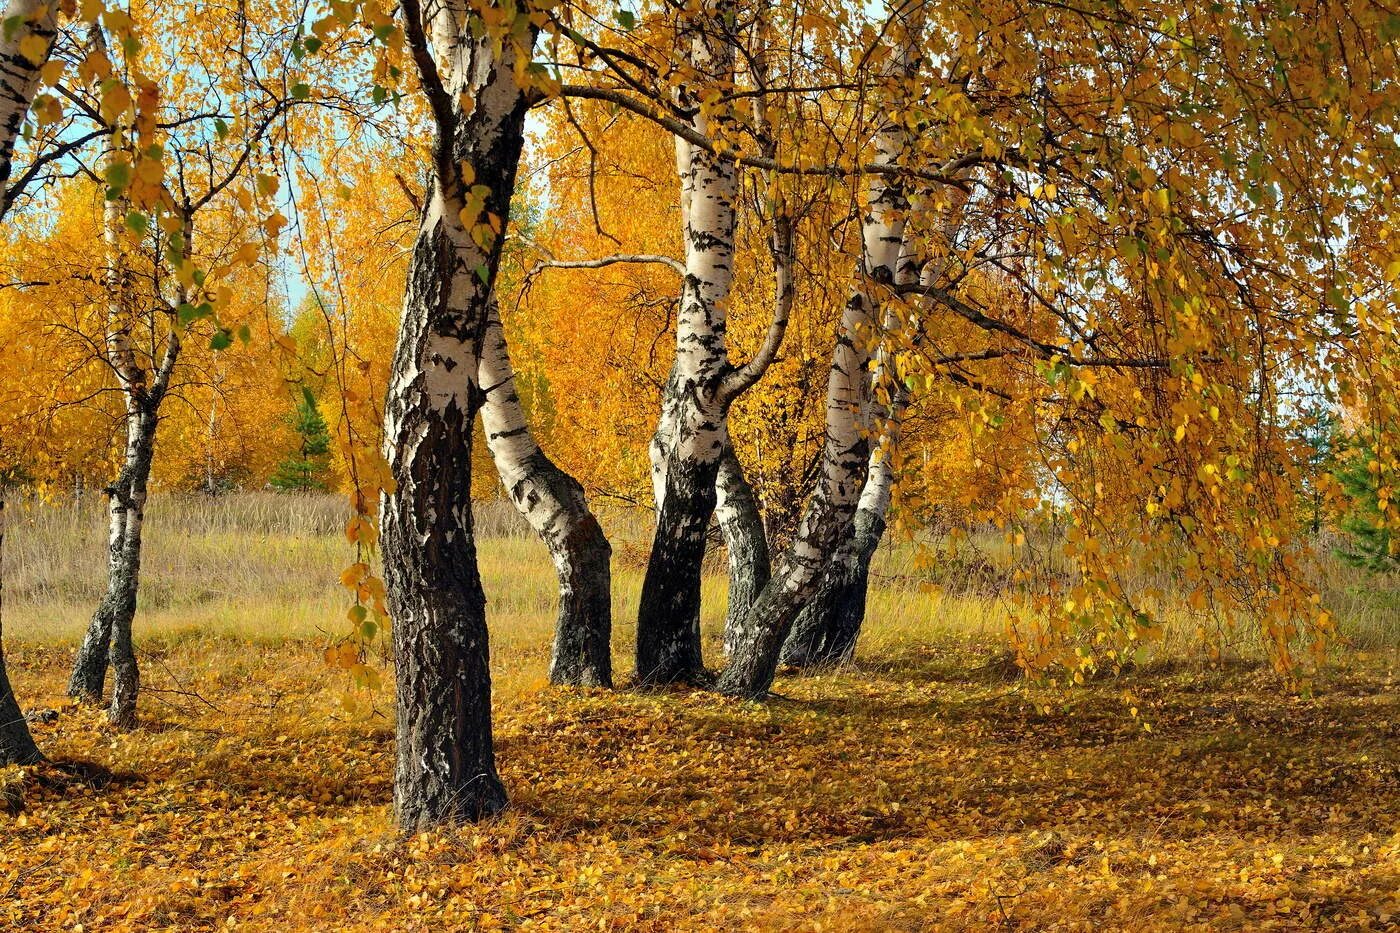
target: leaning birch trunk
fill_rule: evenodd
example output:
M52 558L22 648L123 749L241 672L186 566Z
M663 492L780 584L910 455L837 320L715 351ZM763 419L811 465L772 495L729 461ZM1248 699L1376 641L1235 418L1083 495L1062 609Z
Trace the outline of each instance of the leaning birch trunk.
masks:
M145 510L161 408L182 349L177 309L190 296L182 289L166 312L150 312L166 316L164 348L153 368L141 365L132 349L119 242L120 206L108 207L107 225L113 265L113 313L107 336L107 357L117 375L126 405L127 438L121 470L116 480L106 491L109 497L109 543L107 588L80 647L70 679L69 694L88 701L100 700L109 654L114 680L108 721L120 729L136 727L140 674L132 636L139 592ZM187 216L182 231L186 261L192 254L193 226ZM161 324L154 317L149 323L154 332Z
M404 312L385 405L385 451L395 485L384 497L382 540L387 594L394 625L397 751L394 794L396 820L405 831L482 819L504 810L508 799L496 771L492 733L488 632L473 529L471 483L473 422L484 400L480 353L501 252L501 236L483 236L479 224L495 216L497 233L505 231L523 142L526 95L516 79L516 58L533 47L534 29L526 28L530 44L521 49L508 36L492 35L467 3L447 2L433 5L427 22L417 0L404 0L404 29L434 121L433 173L410 262ZM480 214L462 216L470 203Z
M896 281L908 205L903 184L894 172L910 139L902 121L890 120L875 134L876 165L892 170L873 175L863 225L863 245L858 282L844 312L829 375L826 408L826 438L817 487L801 519L794 542L781 559L778 568L735 634L734 652L717 685L722 693L756 699L767 696L779 663L781 648L797 615L817 587L823 570L850 526L867 473L869 396L867 332ZM915 75L923 12L918 8L899 18L904 36L886 68L888 77L905 80Z
M736 161L699 147L677 144L685 227L686 269L677 317L677 351L672 373L666 385L662 417L652 449L657 501L657 522L639 605L636 652L636 677L639 685L706 682L699 629L701 575L708 525L715 508L718 466L727 442L727 414L732 398L725 383L731 369L726 344L726 307L732 282L739 173ZM697 75L706 82L732 81L736 53L727 18L734 11L732 0L705 0L698 14L680 27L680 43ZM681 91L682 104L694 107L693 126L704 135L712 131L711 117L699 103L699 87Z
M12 168L15 145L38 89L41 69L49 57L57 32L56 14L58 3L54 0L9 0L4 15L5 28L0 34L0 218L11 201L6 195ZM36 52L34 39L38 40L38 58L29 57Z
M782 649L781 663L796 668L837 666L852 659L865 616L871 563L884 534L895 481L894 460L900 443L903 420L910 398L894 353L883 347L874 381L884 385L890 403L883 415L882 446L872 451L869 470L849 535L843 540L823 574L815 594L799 614ZM918 277L922 286L935 286L948 270L950 256L967 195L954 187L942 231L942 257L925 260ZM906 230L904 250L896 270L896 284L902 288L913 284L914 271L919 265ZM891 306L885 316L885 333L890 334L901 325ZM915 322L912 328L917 346L922 326Z
M716 514L725 540L729 566L729 587L724 640L726 655L734 650L735 636L758 594L771 576L771 563L765 527L755 494L745 475L733 447L728 446L722 458L718 474Z
M480 365L481 383L485 388L481 415L488 445L502 482L517 508L537 532L550 551L559 583L559 604L549 678L555 685L611 687L611 634L610 546L597 520L588 507L582 486L547 457L533 436L521 405L497 304L491 300Z
M133 630L139 591L145 505L156 440L158 395L152 392L136 421L134 450L128 449L129 481L124 491L127 501L127 515L122 550L109 583L109 592L116 593L111 608L113 690L108 719L117 728L132 729L137 723L136 710L140 679L133 639Z
M5 504L2 492L0 495L0 766L35 764L45 759L34 742L26 720L16 698L8 677L3 644L3 548L5 533Z
M848 534L823 572L815 593L799 613L782 651L781 664L799 668L828 667L842 664L853 658L855 645L865 617L870 566L886 527L886 517L895 475L887 452L872 456L869 472Z

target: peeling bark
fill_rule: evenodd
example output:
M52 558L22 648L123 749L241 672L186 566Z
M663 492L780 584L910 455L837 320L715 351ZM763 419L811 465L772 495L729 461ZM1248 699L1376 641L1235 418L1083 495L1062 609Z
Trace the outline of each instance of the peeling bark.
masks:
M43 761L44 757L33 740L26 720L16 698L8 677L3 644L3 547L6 527L4 495L0 494L0 766L33 764Z
M551 554L559 584L559 604L549 678L557 686L612 687L611 654L611 548L597 520L588 507L582 485L550 460L534 439L520 402L497 303L491 300L480 369L486 397L481 412L488 445L499 474L514 504L544 541Z
M8 29L0 33L0 215L11 200L5 196L11 175L15 145L38 89L41 69L48 59L57 34L57 0L8 0L3 22L17 24L12 32ZM31 37L37 37L43 42L43 54L33 61L20 51L21 43Z
M397 744L394 798L397 823L408 831L487 818L507 807L506 793L496 771L492 734L488 632L473 529L471 493L472 427L484 401L482 355L489 330L491 300L501 252L502 236L473 238L471 225L494 215L505 230L522 146L527 99L516 79L516 45L482 33L480 19L463 3L443 2L430 6L426 22L417 0L405 0L405 32L435 121L434 169L410 263L404 313L385 406L386 455L395 484L383 501L383 547L387 594L394 625L397 696ZM462 217L471 190L482 196L482 218Z
M849 533L821 575L820 582L807 604L802 607L782 650L781 663L798 668L815 668L841 665L851 660L865 616L870 566L886 527L885 515L894 474L886 458L872 467Z

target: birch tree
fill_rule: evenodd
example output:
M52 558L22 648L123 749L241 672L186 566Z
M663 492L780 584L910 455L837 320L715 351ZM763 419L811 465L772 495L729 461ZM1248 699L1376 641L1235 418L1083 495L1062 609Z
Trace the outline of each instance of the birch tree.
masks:
M885 302L877 365L871 376L876 415L874 426L876 443L872 447L866 478L850 528L836 548L811 598L802 608L782 649L781 662L798 668L837 665L851 660L865 617L871 563L883 537L896 481L895 463L900 453L904 418L911 396L899 363L903 348L921 350L928 314L917 314L910 320L901 319L904 304L920 309L932 300L909 295L915 280L927 289L944 286L967 198L966 191L952 187L938 210L921 203L914 212L917 216L934 215L934 232L920 248L913 245L920 233L907 222L895 275L899 299Z
M488 447L510 499L548 546L559 582L559 604L550 669L550 682L561 685L611 687L611 548L602 529L587 505L583 487L545 455L528 424L519 395L496 299L490 298L480 361L480 379L485 397L480 410Z
M116 378L125 407L125 447L118 476L104 491L109 500L107 590L93 617L75 659L69 685L70 696L88 702L100 702L109 661L115 675L109 717L114 725L127 729L135 727L139 672L132 636L139 588L144 520L161 406L166 398L183 343L177 309L186 296L168 306L161 322L147 318L133 306L138 301L126 261L124 203L110 200L103 216L103 233L108 255L107 288L109 306L104 359ZM154 349L148 358L140 359L134 345L141 322L152 332ZM187 220L186 237L194 233Z
M10 0L6 7L0 38L0 206L10 203L4 196L11 174L15 145L38 88L41 68L47 60L57 33L56 5L35 0ZM35 763L43 758L33 740L9 679L4 657L3 632L3 548L5 529L4 497L0 493L0 765Z
M862 223L862 250L855 287L842 317L827 384L826 435L817 487L802 517L793 544L783 554L772 578L757 598L746 617L733 631L730 661L716 685L721 692L753 698L766 696L778 665L781 649L798 612L811 596L854 515L867 472L869 452L869 333L884 302L893 298L909 205L904 182L897 171L910 138L899 100L886 101L885 121L874 136L876 173L871 176L867 205ZM921 6L898 10L891 19L895 49L884 66L895 87L904 89L920 67L918 51L924 19Z
M700 576L708 526L717 504L716 484L728 444L728 411L734 400L760 380L782 345L790 307L790 265L781 266L774 318L763 344L751 360L740 367L730 363L726 334L727 314L734 274L737 203L741 178L738 160L724 153L728 146L725 105L714 103L734 81L739 40L735 6L725 0L712 0L678 21L677 39L689 79L678 91L678 110L690 114L689 127L694 136L720 142L712 148L679 136L675 139L686 264L677 317L675 364L663 392L661 417L651 447L657 523L638 611L637 678L640 684L708 681L700 644ZM726 472L726 533L741 535L730 552L741 577L761 577L763 559L752 552L755 541L732 513L746 505L739 486L742 475L734 458ZM790 253L790 229L782 217L783 255ZM753 585L741 578L739 598Z
M526 6L492 7L492 23L466 3L440 2L425 8L410 0L403 5L406 40L432 117L434 133L432 176L410 262L404 311L385 409L385 445L394 485L385 498L383 541L388 599L395 626L398 743L394 806L399 824L408 829L487 818L506 807L506 793L496 771L491 729L488 633L472 523L471 461L473 421L487 399L483 354L490 331L492 295L522 147L528 99L526 79L536 30Z
M107 584L75 659L68 686L70 696L89 703L102 700L109 665L114 673L109 719L120 728L134 728L140 674L132 637L140 584L144 521L160 423L191 328L200 327L215 351L232 346L235 332L218 317L230 304L233 291L201 263L214 263L224 274L255 261L260 252L254 243L227 242L250 233L226 214L232 207L244 224L264 213L260 233L274 237L286 220L269 204L277 183L272 175L249 179L255 156L298 95L281 96L255 73L259 65L281 60L275 40L243 65L254 71L234 91L245 123L235 135L220 116L220 92L194 92L167 100L168 118L160 122L149 103L144 111L106 80L87 87L59 85L59 92L107 143L98 154L75 152L69 158L80 174L101 183L107 199L100 230L106 252L103 337L94 344L123 402L125 440L116 477L104 490L108 498ZM171 58L194 57L203 42L219 42L247 25L233 17L207 22L205 30L171 43ZM93 26L89 57L106 63L96 74L112 69L105 28ZM203 252L196 241L211 227L221 227L220 243ZM151 26L158 28L164 15L179 15L178 9L153 10ZM146 96L159 97L153 82L143 79ZM168 178L164 164L149 157L156 151L172 167ZM140 44L117 43L128 57ZM283 35L274 24L264 24L270 36ZM97 157L107 166L99 172L91 163ZM152 206L151 215L137 208L143 202Z
M58 32L56 0L8 0L0 30L0 218L13 200L6 195L11 176L15 146L41 83L41 72L48 59Z

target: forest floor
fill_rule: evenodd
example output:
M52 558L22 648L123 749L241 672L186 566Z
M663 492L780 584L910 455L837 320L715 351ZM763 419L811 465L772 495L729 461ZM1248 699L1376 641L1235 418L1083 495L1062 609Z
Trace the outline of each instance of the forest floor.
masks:
M221 571L241 587L238 598L213 597L221 580L180 570L225 545L197 534L153 540L151 604L144 609L142 728L130 734L109 731L100 711L71 707L61 696L87 594L54 585L66 573L41 527L16 555L6 623L12 677L27 708L56 710L34 733L52 759L95 763L110 774L87 784L51 767L0 772L12 814L0 807L0 929L555 930L1394 929L1400 916L1400 651L1364 649L1318 675L1311 698L1287 695L1264 664L1163 658L1121 676L1067 691L1028 686L995 663L995 631L911 621L905 594L880 592L858 665L831 675L779 678L779 699L760 706L694 692L560 691L544 685L551 602L547 559L514 538L487 541L482 557L493 602L499 763L513 809L487 826L401 838L391 829L392 717L389 691L355 692L321 661L316 625L334 631L335 564L297 576L330 542L243 538L244 550L277 568ZM619 654L625 655L633 570L619 573Z

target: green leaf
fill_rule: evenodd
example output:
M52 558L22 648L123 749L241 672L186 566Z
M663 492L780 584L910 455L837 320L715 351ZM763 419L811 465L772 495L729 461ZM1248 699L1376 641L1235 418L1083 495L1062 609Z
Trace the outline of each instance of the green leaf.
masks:
M300 100L305 100L309 99L311 91L309 85L302 83L297 83L290 88L293 98Z
M251 340L251 332L250 328L247 324L243 324L238 328L237 335L239 339L245 346L249 344Z
M489 272L485 265L477 265L474 271L483 284L489 283Z
M372 92L372 99L375 104L382 104L386 102L388 98L388 93L387 89L378 85L374 85Z
M229 125L222 119L216 119L215 124L216 135L221 139L225 138L229 132Z
M138 236L144 236L148 229L149 225L149 221L145 214L135 211L128 213L125 219L125 224L128 230Z
M308 386L304 385L301 388L302 393L305 403L308 408L314 408L318 405L314 394Z
M635 14L630 10L620 9L615 12L616 21L624 31L630 31L636 28L637 22Z
M323 46L323 41L314 36L309 36L303 40L302 45L307 53L314 54L320 50Z
M110 187L119 191L123 190L130 184L132 176L131 166L124 162L114 162L107 166L103 174L104 179Z
M212 337L210 343L210 349L217 351L221 351L226 349L232 345L232 336L229 330L225 328L220 328Z

